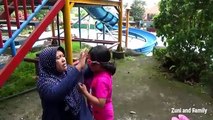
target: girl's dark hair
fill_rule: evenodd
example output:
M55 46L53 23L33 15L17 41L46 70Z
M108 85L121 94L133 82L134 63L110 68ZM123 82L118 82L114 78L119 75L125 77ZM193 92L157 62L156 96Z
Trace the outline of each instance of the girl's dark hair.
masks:
M93 47L89 50L89 54L91 58L92 61L96 61L100 62L101 66L113 75L115 74L116 70L115 64L111 62L110 63L111 55L111 54L109 50L106 46L102 45L98 45L94 47Z

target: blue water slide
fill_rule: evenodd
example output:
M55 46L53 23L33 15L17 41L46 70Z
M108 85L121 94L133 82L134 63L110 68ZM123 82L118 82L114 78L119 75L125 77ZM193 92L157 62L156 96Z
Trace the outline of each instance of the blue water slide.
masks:
M94 7L85 7L84 9L95 19L99 20L101 22L96 22L96 28L100 30L101 31L103 31L104 25L110 30L117 30L118 28L118 26L116 25L118 21L118 17L107 11L102 7L101 6L98 6ZM129 28L129 35L131 35L140 38L145 39L146 42L145 45L141 46L141 48L139 48L133 49L137 52L144 53L142 54L147 54L153 51L153 49L157 43L157 39L155 35L154 35L149 32L135 28ZM123 28L125 28L124 26Z
M135 28L129 28L129 35L130 35L140 38L144 39L146 42L145 41L145 45L141 46L141 48L139 48L133 49L137 52L141 52L139 53L147 54L153 51L153 49L156 45L157 44L157 40L156 36L151 33L144 30L139 29ZM114 26L113 29L118 29L118 26ZM124 27L123 27L124 29L126 28Z
M117 17L111 13L105 10L103 7L97 6L94 7L94 6L90 7L84 7L85 10L95 19L96 19L109 26L114 26L116 25L118 21L118 17Z

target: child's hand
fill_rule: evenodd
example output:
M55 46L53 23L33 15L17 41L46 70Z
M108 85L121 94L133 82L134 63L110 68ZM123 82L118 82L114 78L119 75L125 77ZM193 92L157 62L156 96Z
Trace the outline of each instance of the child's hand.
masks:
M81 83L78 83L80 90L83 94L86 94L88 92L86 87L85 84Z

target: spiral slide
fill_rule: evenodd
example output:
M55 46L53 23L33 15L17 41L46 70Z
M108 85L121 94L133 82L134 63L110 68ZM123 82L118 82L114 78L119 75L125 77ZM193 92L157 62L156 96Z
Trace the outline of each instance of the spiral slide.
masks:
M100 22L96 24L96 28L100 30L101 31L103 31L104 23L109 30L113 30L118 29L118 25L117 27L116 25L118 21L118 17L110 12L106 11L103 7L98 6L92 7L84 7L85 10L95 19L99 20ZM142 45L141 48L132 49L135 50L137 52L144 53L142 54L147 54L151 52L157 43L157 39L155 35L154 35L149 32L135 28L129 28L129 35L131 35L140 38L145 39L146 42L145 45ZM125 28L124 26L123 28Z

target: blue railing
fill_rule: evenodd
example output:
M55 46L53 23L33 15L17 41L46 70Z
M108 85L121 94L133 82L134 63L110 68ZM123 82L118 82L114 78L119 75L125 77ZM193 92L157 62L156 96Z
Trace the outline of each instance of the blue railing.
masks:
M20 28L16 30L8 40L7 39L3 46L3 48L0 48L0 54L3 54L8 47L10 46L12 51L10 52L12 52L12 56L15 56L16 54L15 44L14 41L22 31L22 30L26 28L26 27L30 22L39 12L43 7L44 6L45 6L48 1L49 0L42 0L42 3L36 7L35 11L31 14L29 16L26 21L25 21L21 24Z

